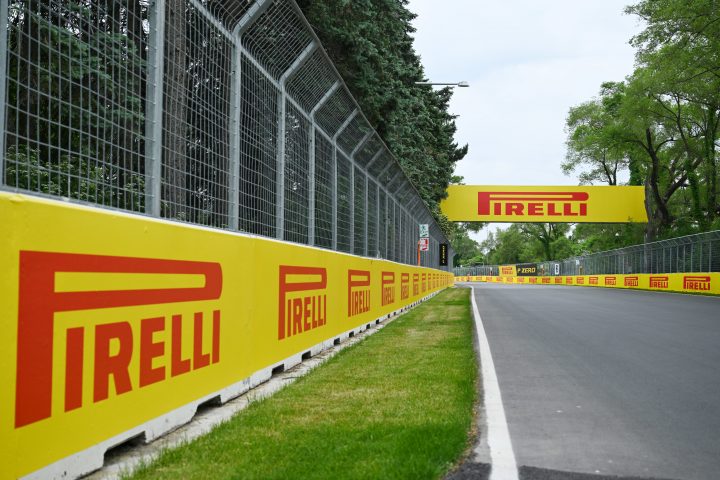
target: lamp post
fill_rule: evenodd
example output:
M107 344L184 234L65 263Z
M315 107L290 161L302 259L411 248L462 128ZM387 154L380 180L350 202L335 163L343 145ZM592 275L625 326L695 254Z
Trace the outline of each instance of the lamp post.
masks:
M417 86L434 86L457 87L470 87L469 82L465 81L456 82L452 83L438 82L432 82L421 81L413 83ZM428 234L426 234L424 239L422 234L422 232L420 238L417 243L417 262L418 266L421 266L421 252L423 251L427 251L428 243L424 244L424 248L421 250L421 241L424 240L429 241L427 240ZM426 230L428 225L424 225ZM423 231L421 224L421 231Z
M414 81L415 85L422 86L439 86L462 87L468 87L470 86L468 82L466 81L459 81L461 82L449 83L424 82L415 82Z

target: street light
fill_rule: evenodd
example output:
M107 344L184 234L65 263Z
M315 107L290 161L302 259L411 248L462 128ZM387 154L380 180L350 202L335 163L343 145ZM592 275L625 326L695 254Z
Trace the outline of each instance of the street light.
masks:
M466 81L460 81L462 82L452 83L446 83L424 82L415 82L415 85L424 86L437 86L468 87L470 86L468 82Z

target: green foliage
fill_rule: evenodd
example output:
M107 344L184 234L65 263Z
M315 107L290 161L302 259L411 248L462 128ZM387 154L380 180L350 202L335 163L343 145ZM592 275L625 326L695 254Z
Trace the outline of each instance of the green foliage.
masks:
M144 133L144 51L128 35L127 29L133 28L118 8L108 12L94 2L76 1L59 2L52 8L33 2L10 4L10 27L8 32L9 74L7 121L6 184L13 187L136 211L144 210L144 161L142 156Z
M645 231L646 240L706 231L714 227L720 211L718 199L718 159L720 124L720 10L715 0L643 0L626 8L627 13L638 15L647 27L630 42L637 50L637 68L622 82L607 82L602 85L599 97L572 108L567 119L568 155L562 169L567 173L579 171L581 183L601 182L615 184L615 170L629 173L631 185L646 185L649 222ZM594 249L599 245L615 245L637 237L636 229L627 228L624 233L613 229L580 230L578 238L585 248Z
M448 289L427 303L392 322L375 335L345 350L296 382L271 397L251 405L247 409L206 435L176 449L164 451L156 462L142 468L131 479L293 479L373 479L377 478L410 479L443 478L468 446L476 394L477 369L473 347L473 323L470 306L469 289Z
M580 255L616 249L637 244L642 243L643 237L644 226L639 224L578 224L572 232L571 241L574 249L573 254Z
M364 0L360 1L332 0L322 2L299 0L299 5L317 33L330 56L369 120L397 158L448 237L452 236L452 229L439 213L438 204L446 195L446 189L451 180L455 164L467 154L467 146L459 147L453 140L456 129L454 118L448 111L451 89L435 91L428 87L415 86L414 82L423 80L423 71L420 60L413 48L412 25L413 14L406 8L407 0Z
M566 258L574 254L574 248L568 236L570 228L568 224L553 224L549 223L543 224L530 223L526 224L514 224L505 230L496 229L495 233L490 233L487 239L482 243L481 248L487 259L487 264L492 265L509 264L529 262L536 262Z
M482 263L484 262L481 258L484 258L481 252L480 246L476 241L471 239L468 234L468 230L458 224L454 224L452 233L449 239L455 254L453 261L453 265L469 265L471 262L475 264Z
M134 174L124 184L124 188L120 189L116 187L120 173L118 169L111 166L96 163L92 164L80 158L64 154L56 164L40 160L38 150L22 145L19 147L11 146L6 157L7 164L5 182L18 188L31 191L109 206L119 207L129 210L144 211L144 176Z

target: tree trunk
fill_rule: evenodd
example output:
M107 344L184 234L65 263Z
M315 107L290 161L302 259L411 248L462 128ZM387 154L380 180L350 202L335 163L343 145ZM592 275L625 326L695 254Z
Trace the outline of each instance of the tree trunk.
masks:
M658 230L662 227L670 224L671 219L666 200L660 195L659 186L659 175L660 163L658 154L654 147L651 130L646 128L647 151L651 158L651 170L649 178L649 184L655 206L654 215L657 221L655 226Z
M717 109L713 108L708 108L708 128L704 139L705 159L705 168L707 187L707 222L710 226L718 216L717 189L717 184L718 178L715 139L717 138L718 128L720 121L717 114Z

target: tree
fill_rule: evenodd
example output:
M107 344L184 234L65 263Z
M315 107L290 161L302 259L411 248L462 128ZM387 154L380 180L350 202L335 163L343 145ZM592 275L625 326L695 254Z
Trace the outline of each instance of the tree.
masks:
M453 139L456 130L454 117L447 111L452 92L448 89L435 91L428 87L417 87L414 82L425 79L420 59L413 49L412 26L414 15L406 8L407 0L365 0L350 2L343 0L330 0L322 2L299 0L299 5L317 33L328 53L370 122L396 157L439 223L446 225L436 207L445 196L456 163L467 154L467 146L459 147ZM445 228L446 235L453 235L449 228Z
M7 144L5 181L12 186L137 211L144 210L144 83L146 58L143 23L147 18L147 5L143 2L93 2L88 0L43 2L10 2L8 38Z
M610 185L617 185L618 172L628 168L629 162L628 148L618 137L621 121L618 117L619 102L616 95L611 94L609 89L602 89L600 98L582 104L576 107L571 108L566 123L566 130L568 134L566 159L561 166L564 173L568 175L581 168L586 168L579 173L580 184L592 184L600 182Z
M630 41L637 50L637 68L625 81L604 83L599 97L571 109L568 118L568 156L563 168L568 173L579 170L582 184L600 180L611 185L617 183L614 167L629 168L631 185L646 185L646 207L649 219L645 234L646 240L719 228L720 207L718 199L718 139L720 128L720 10L715 0L643 0L625 9L646 22L646 28ZM583 241L594 245L615 243L613 237L599 242L600 232L629 239L635 238L635 229L625 229L623 233L611 228L593 230ZM590 232L587 226L579 232Z
M627 8L628 12L637 15L647 23L646 29L632 39L632 43L638 50L637 59L642 68L653 73L655 99L659 102L672 103L673 108L664 108L674 122L677 139L693 168L689 170L688 181L693 200L692 215L703 231L718 217L718 174L717 143L720 123L720 14L717 3L713 0L686 2L675 0L649 1L645 0Z
M546 261L564 258L573 252L566 234L571 230L569 224L545 223L527 223L519 225L519 230L532 240L535 261Z
M640 224L602 224L582 223L575 226L571 236L571 242L575 254L582 255L621 248L627 246L642 243L644 231L644 226Z
M471 260L476 260L482 256L479 244L468 236L467 233L460 230L457 230L450 240L453 249L455 253L453 260L454 265L468 266L472 264Z

